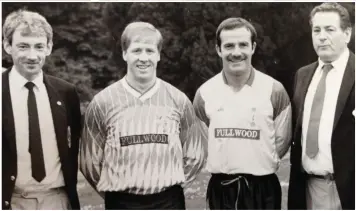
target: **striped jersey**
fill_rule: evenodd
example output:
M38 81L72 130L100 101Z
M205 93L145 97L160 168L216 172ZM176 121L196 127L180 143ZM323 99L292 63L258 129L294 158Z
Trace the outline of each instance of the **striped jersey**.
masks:
M134 89L123 78L100 92L93 98L86 111L80 147L80 169L91 185L99 191L123 191L141 195L158 193L176 184L181 184L185 186L193 181L204 165L207 148L207 127L196 116L192 104L186 95L171 85L157 78L155 85L143 95Z
M193 103L197 115L209 128L207 170L212 173L220 173L231 174L244 173L256 175L265 175L273 173L277 171L280 160L289 149L291 137L291 107L289 97L282 84L271 77L259 71L252 69L250 76L246 83L240 91L236 92L227 84L225 75L221 72L203 84L198 90Z

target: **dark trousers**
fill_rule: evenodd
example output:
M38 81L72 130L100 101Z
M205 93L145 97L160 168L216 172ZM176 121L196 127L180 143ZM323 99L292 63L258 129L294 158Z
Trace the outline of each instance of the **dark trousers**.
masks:
M185 210L185 200L184 196L183 189L180 185L175 185L159 193L154 194L142 195L131 194L126 192L105 192L105 210L131 210L133 209L138 210L152 210L156 209L175 210Z
M232 175L224 174L213 174L209 182L207 192L207 199L210 209L281 209L281 187L277 176L273 174L262 176L256 176L249 174L236 174Z

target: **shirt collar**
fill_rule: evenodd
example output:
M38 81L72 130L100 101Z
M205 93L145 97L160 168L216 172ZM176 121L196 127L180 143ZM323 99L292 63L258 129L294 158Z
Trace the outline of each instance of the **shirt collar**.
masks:
M30 82L20 74L17 70L15 66L13 66L10 72L9 80L13 82L12 85L20 89L24 87L27 82ZM37 77L32 81L35 85L36 88L39 89L43 86L43 72L41 71Z
M154 85L148 90L144 93L141 93L135 89L130 85L128 83L126 78L127 76L126 74L121 80L121 82L124 88L132 94L132 95L141 100L145 100L150 97L157 91L160 86L161 81L160 80L157 76L156 78L156 81Z
M349 50L347 47L346 49L339 57L339 58L331 63L333 67L333 69L341 71L345 69L348 61L349 55ZM322 68L325 63L319 58L318 60L319 64L318 67L321 68Z
M255 72L256 70L252 67L250 75L248 79L245 84L250 86L251 87L254 81L255 77ZM224 71L222 71L222 77L225 84L228 85L226 77Z

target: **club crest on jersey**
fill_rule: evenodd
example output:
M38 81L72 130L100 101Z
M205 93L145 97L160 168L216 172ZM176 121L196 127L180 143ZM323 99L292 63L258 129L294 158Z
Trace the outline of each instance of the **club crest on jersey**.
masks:
M246 139L259 140L260 138L260 130L249 129L237 128L215 128L215 138L241 138Z
M126 136L120 137L120 141L121 147L122 147L139 144L147 144L151 143L162 144L168 144L168 135L166 134L141 134L143 135L138 135Z

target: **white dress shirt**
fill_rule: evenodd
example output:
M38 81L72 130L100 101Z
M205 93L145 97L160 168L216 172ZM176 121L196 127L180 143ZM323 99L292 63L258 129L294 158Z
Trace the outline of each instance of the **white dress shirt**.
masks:
M304 105L303 121L302 126L302 163L304 170L310 174L323 175L334 172L332 161L331 148L331 140L333 128L335 112L340 88L349 56L349 51L347 48L337 60L331 63L333 67L329 72L326 78L326 90L320 123L319 128L318 142L319 150L317 155L311 160L306 154L306 138L309 122L311 109L315 93L322 74L322 68L324 64L319 58L319 64L315 72L307 92Z
M37 105L43 152L46 173L46 177L39 183L32 177L31 160L31 156L28 150L29 148L29 134L28 111L27 101L29 91L24 85L29 81L19 74L14 66L9 74L9 85L14 118L16 139L17 159L17 177L15 187L22 190L31 191L45 190L47 189L64 186L64 180L62 172L53 121L47 90L43 82L43 72L37 78L32 81L35 85L34 90Z

